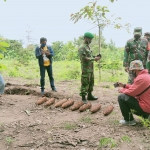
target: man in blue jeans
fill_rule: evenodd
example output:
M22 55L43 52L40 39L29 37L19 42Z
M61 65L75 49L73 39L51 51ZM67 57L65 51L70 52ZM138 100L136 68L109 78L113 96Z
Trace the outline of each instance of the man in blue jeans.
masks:
M52 57L54 56L54 52L51 47L46 44L47 43L47 39L43 37L40 39L40 43L41 45L36 47L35 51L35 55L38 60L39 65L40 69L40 78L41 76L40 80L41 90L41 94L44 94L45 78L45 70L47 70L48 75L50 83L50 85L52 89L52 91L53 91L57 92L56 88L55 88L53 75L52 70Z

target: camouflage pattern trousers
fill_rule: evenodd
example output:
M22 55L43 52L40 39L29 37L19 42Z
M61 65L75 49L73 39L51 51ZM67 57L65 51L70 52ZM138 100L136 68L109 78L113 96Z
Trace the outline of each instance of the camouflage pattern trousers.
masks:
M92 72L88 73L84 74L86 73L83 74L82 72L81 79L81 83L80 96L84 96L88 94L86 93L89 93L93 91L94 81L94 73Z

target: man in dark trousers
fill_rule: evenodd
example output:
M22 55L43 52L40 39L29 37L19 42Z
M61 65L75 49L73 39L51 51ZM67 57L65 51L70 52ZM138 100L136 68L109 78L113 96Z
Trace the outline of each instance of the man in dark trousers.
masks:
M82 74L81 75L81 83L80 96L82 96L82 101L85 103L87 103L87 99L89 100L97 100L98 98L92 95L93 88L94 84L94 61L97 61L101 59L101 55L100 54L95 57L93 56L92 51L89 46L92 41L92 40L94 37L94 35L92 33L88 32L87 31L84 35L84 40L83 44L79 47L78 53L80 58ZM86 97L87 94L87 98Z
M57 92L56 88L55 88L53 75L52 70L52 57L54 56L54 52L51 47L52 46L47 45L46 42L47 44L47 39L43 37L40 40L40 46L37 46L35 50L35 55L38 60L39 65L40 69L40 78L41 76L40 80L41 90L41 94L44 94L45 78L45 70L47 70L48 75L50 83L50 85L52 89L52 91L53 91Z
M124 88L119 89L118 92L121 93L123 93L118 96L118 100L120 108L120 109L124 118L124 120L120 120L120 123L124 125L135 125L136 123L135 119L134 121L133 113L146 119L148 119L150 120L150 85L150 76L147 69L144 69L144 67L141 60L137 60L130 62L130 66L129 69L134 77L134 81L132 85L128 84L123 84L118 82L119 86Z

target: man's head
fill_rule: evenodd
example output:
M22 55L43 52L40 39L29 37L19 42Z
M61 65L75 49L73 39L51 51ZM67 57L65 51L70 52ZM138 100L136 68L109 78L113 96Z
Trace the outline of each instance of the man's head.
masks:
M132 73L133 77L136 77L140 71L144 69L142 61L138 60L135 60L131 62L130 65L129 69Z
M88 32L87 32L85 33L84 34L84 39L86 44L90 44L91 43L93 38L94 38L94 35L92 33Z
M138 27L134 28L134 34L133 32L135 39L139 39L142 35L142 28L141 27Z
M150 32L146 32L145 34L144 32L144 36L149 42L150 40Z
M45 37L41 37L43 38L40 38L40 43L43 48L46 44L47 40Z

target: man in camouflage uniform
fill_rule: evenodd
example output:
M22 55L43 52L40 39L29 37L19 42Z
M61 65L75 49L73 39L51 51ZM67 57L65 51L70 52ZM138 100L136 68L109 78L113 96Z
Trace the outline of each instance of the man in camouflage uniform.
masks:
M89 46L89 44L93 41L91 40L95 37L94 36L92 33L88 32L87 31L84 35L84 42L80 47L78 51L81 63L81 68L82 72L81 79L81 85L80 96L82 96L82 101L85 103L87 103L87 100L88 99L89 100L97 100L98 98L93 96L92 94L94 83L94 75L93 62L96 61L100 60L101 56L100 54L95 57L92 54L92 52ZM86 100L86 98L87 92L88 94L87 98Z
M148 47L147 45L148 55L146 67L148 69L149 75L150 73L150 32L146 32L145 34L144 32L144 36L148 41Z
M141 60L143 64L144 68L146 68L147 57L148 55L147 47L148 43L147 39L143 38L141 38L142 32L142 28L138 27L137 26L134 30L134 38L131 39L127 41L124 52L124 56L123 65L125 67L125 71L129 73L128 83L132 84L134 79L134 74L133 76L132 71L129 71L129 67L130 63L131 62L135 60Z

